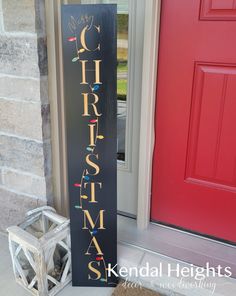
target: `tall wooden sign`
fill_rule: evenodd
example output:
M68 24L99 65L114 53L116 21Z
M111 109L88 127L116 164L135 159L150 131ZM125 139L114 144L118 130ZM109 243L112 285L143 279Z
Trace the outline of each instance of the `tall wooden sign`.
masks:
M117 259L117 224L116 215L117 205L116 154L117 150L116 121L117 106L116 101L116 5L63 5L62 10L62 24L64 76L66 119L68 170L70 207L72 254L72 285L77 286L112 286L116 285L116 279L113 275L109 276L107 267L116 265Z

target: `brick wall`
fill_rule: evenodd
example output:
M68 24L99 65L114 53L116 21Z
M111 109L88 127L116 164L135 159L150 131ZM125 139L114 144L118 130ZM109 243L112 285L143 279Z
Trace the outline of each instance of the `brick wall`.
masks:
M0 213L0 230L4 231L7 226L17 223L22 219L26 211L39 205L52 202L51 173L51 158L49 106L47 87L47 61L44 6L44 0L0 0Z

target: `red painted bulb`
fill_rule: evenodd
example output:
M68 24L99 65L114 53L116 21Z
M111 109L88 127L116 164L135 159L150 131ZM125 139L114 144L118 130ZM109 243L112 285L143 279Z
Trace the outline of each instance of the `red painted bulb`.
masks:
M77 38L75 37L69 37L68 40L70 42L76 41Z

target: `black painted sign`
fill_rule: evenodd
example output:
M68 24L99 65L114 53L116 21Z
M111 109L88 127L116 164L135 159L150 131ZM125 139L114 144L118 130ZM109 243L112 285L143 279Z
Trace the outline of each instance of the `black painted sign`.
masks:
M109 276L108 267L117 265L117 220L116 216L117 206L116 155L117 151L116 122L117 107L116 98L116 5L62 5L62 30L66 121L68 169L71 228L72 258L72 285L77 286L114 286L117 280L112 272Z

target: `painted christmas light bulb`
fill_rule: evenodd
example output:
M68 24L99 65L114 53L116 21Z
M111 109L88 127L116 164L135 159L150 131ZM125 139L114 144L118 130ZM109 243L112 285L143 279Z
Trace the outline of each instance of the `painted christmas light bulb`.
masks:
M76 41L78 39L74 36L72 37L68 37L68 39L66 39L70 42Z
M98 233L98 230L93 230L89 233L92 235L94 235Z
M97 121L97 119L93 119L88 122L92 123L96 123Z
M86 195L81 195L81 198L84 199L88 199L88 196Z
M79 56L75 57L72 59L72 62L77 62L75 61L79 60Z
M93 92L94 91L98 90L100 86L98 85L94 85L96 86L92 87Z
M82 48L78 50L78 54L84 52L85 50L86 49Z

